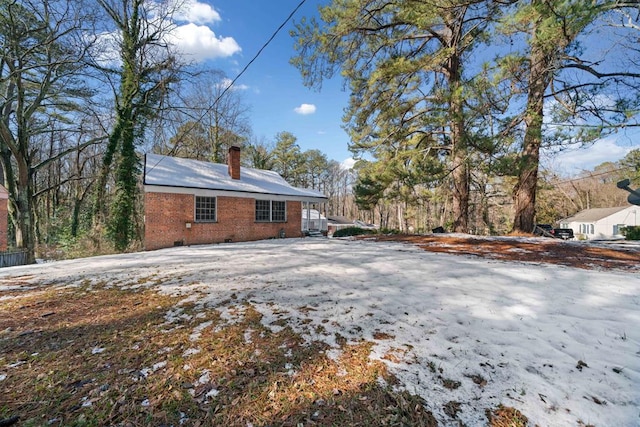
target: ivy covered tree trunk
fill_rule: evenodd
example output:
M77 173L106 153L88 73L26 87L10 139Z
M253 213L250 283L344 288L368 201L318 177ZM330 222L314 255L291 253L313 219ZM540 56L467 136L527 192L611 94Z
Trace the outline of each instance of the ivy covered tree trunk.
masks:
M132 125L127 125L122 133L120 156L120 160L116 170L116 181L115 196L111 208L111 213L108 228L108 233L110 238L114 243L116 249L120 251L124 251L136 237L135 225L137 189L137 182L140 172L140 168L139 161L135 152L135 145Z
M32 188L31 177L27 158L21 158L12 163L12 153L8 150L3 150L1 156L3 164L4 176L4 181L10 196L8 207L9 214L14 228L16 247L23 249L27 252L27 263L35 263L35 248L36 244L35 233L35 216L32 197ZM13 166L17 165L17 174Z
M115 127L110 137L109 146L110 150L106 153L103 164L104 180L115 156L118 160L115 176L115 193L110 209L109 220L107 224L108 237L113 243L117 251L124 251L136 237L134 224L136 215L135 202L137 195L137 182L140 171L139 162L135 150L135 119L134 108L136 88L135 80L135 73L133 67L125 65L121 90L121 104L118 108ZM132 62L134 58L128 58ZM100 187L103 191L105 187Z
M136 151L136 143L144 133L146 122L156 114L156 108L166 94L170 84L176 80L177 67L176 61L164 39L170 28L169 24L157 25L157 22L171 23L169 19L149 21L148 16L160 13L164 14L164 18L168 18L173 10L157 9L158 4L145 0L97 0L99 4L107 14L121 34L119 49L120 68L109 70L106 74L107 78L116 77L117 81L117 93L114 94L116 115L99 177L94 208L94 224L102 223L105 212L105 193L109 175L115 163L115 188L107 222L107 235L118 251L125 250L137 236L135 227L137 214L136 203L138 189L137 185L140 174L140 163Z

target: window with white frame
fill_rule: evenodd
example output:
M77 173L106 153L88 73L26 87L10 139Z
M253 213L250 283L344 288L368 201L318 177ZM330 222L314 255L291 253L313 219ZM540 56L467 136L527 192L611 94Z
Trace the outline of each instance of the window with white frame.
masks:
M271 222L284 222L286 219L286 205L285 201L271 201Z
M257 222L286 222L286 201L258 200L256 200L255 218Z
M195 222L216 222L216 197L195 196Z
M623 231L626 226L625 224L617 224L613 226L613 234L615 235L619 235L623 234Z

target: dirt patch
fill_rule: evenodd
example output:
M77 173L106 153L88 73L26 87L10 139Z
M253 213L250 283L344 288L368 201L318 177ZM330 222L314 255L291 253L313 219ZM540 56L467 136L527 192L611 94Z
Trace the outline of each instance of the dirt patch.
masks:
M453 235L389 235L372 237L378 241L394 241L414 244L426 251L459 255L470 255L490 259L554 264L587 269L611 269L629 271L640 271L640 246L626 248L614 247L606 247L588 242L567 241L547 238L533 238L511 237L487 238L475 236ZM373 239L368 235L365 239Z

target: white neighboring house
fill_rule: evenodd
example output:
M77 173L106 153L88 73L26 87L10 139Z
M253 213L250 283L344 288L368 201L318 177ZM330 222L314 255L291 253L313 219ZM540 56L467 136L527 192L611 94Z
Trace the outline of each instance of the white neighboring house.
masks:
M622 238L621 230L626 226L635 226L640 225L640 206L630 205L620 207L587 209L579 212L573 216L560 221L560 228L571 228L578 239L589 239L587 240Z
M346 217L342 216L337 216L328 216L328 234L332 236L335 231L347 228L351 228L355 227L365 229L376 230L380 228L378 225L370 224L357 220L352 220Z

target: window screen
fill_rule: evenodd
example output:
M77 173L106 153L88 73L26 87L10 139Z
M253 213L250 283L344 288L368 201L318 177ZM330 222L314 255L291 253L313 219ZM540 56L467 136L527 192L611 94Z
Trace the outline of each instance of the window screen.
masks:
M195 222L216 222L216 197L208 197L196 196L195 203Z
M271 222L284 222L286 218L286 203L283 201L272 201L272 213Z
M256 200L256 210L255 217L257 222L286 222L286 202L284 201Z
M256 200L256 208L255 217L256 221L263 222L270 222L270 200Z

